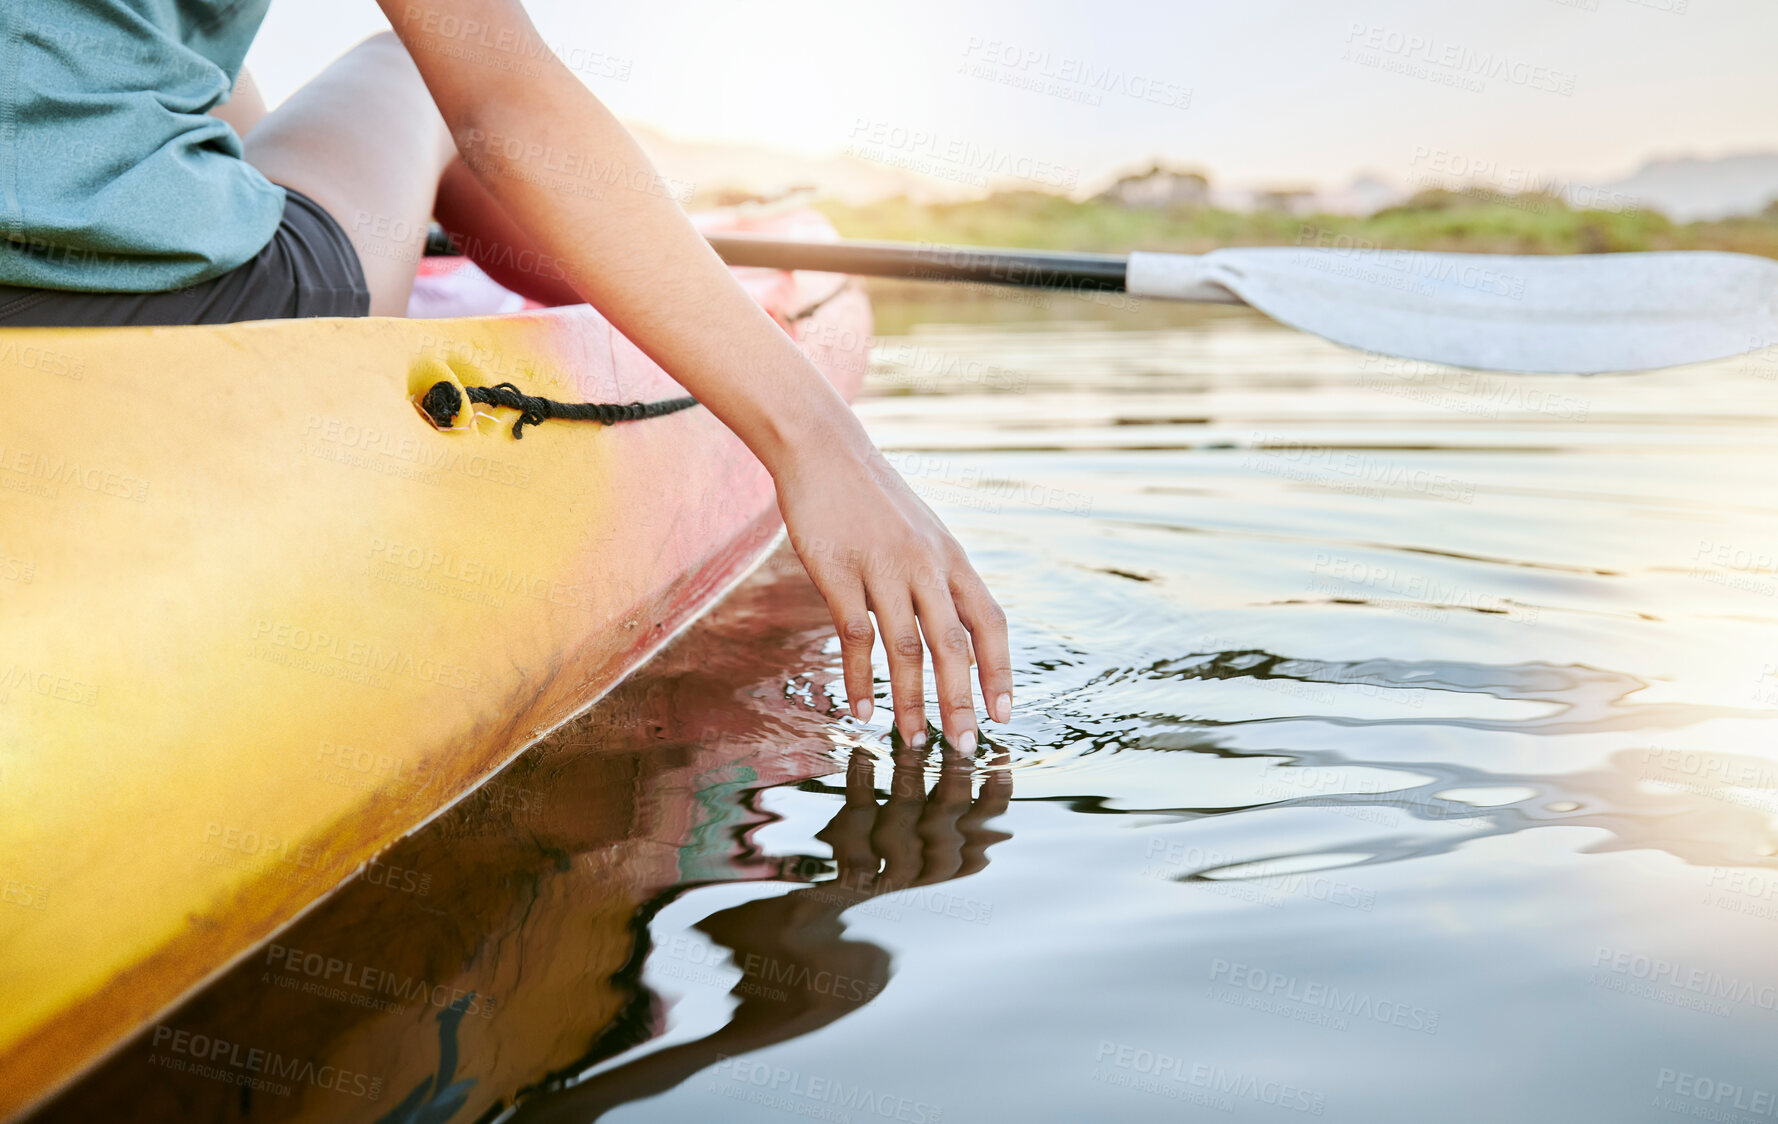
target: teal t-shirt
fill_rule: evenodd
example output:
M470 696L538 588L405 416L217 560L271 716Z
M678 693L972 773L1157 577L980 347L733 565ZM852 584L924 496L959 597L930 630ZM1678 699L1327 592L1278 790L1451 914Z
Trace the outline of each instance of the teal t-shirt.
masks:
M206 113L227 98L270 0L0 0L0 284L89 291L164 292L220 275L250 259L270 241L282 217L285 193L242 159L241 142L230 126Z

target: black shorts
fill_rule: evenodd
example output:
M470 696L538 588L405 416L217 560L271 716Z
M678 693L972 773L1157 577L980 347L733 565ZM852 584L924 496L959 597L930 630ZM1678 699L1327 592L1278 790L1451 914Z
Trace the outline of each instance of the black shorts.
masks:
M177 290L152 293L89 292L0 286L0 327L108 326L205 324L304 317L348 317L368 315L370 295L356 250L337 221L317 203L289 188L283 218L270 243L249 261L221 276Z

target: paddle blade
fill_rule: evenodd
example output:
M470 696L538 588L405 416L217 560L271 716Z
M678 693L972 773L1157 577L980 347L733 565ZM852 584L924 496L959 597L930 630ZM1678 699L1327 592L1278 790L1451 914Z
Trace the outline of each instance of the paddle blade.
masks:
M1176 255L1132 254L1128 289L1135 294L1198 300L1218 286L1285 324L1361 350L1470 368L1537 373L1588 373L1645 370L1727 357L1778 344L1778 262L1737 253L1669 252L1563 256L1470 255L1403 251L1272 247L1217 250L1197 258Z

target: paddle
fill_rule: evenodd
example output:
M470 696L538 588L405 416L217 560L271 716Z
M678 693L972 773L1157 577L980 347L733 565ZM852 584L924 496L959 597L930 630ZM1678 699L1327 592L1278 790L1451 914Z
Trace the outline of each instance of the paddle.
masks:
M1666 252L1563 256L1510 256L1310 247L1234 248L1197 255L1137 252L1126 256L856 241L813 243L727 235L709 239L721 257L731 265L1090 291L1126 291L1134 296L1187 301L1248 304L1280 322L1359 350L1484 370L1542 373L1592 373L1651 369L1733 356L1778 344L1778 262L1747 255L1712 252Z

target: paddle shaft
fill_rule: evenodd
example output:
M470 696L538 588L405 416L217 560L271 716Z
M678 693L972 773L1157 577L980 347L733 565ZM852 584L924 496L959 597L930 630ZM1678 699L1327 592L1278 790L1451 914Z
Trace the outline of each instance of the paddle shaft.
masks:
M1183 284L1167 276L1182 267L1188 269L1199 259L1185 255L1161 254L1125 255L852 240L816 242L718 234L708 241L729 266L812 271L940 282L966 282L1035 289L1098 292L1129 292L1133 267L1142 274L1143 283L1134 286L1136 295L1218 303L1243 303L1222 286L1200 284L1188 277ZM447 234L434 223L425 250L430 257L457 253Z
M1052 252L867 241L810 242L727 235L710 237L709 242L727 264L789 270L806 270L891 278L951 282L971 282L1027 288L1125 292L1128 260L1124 255Z

